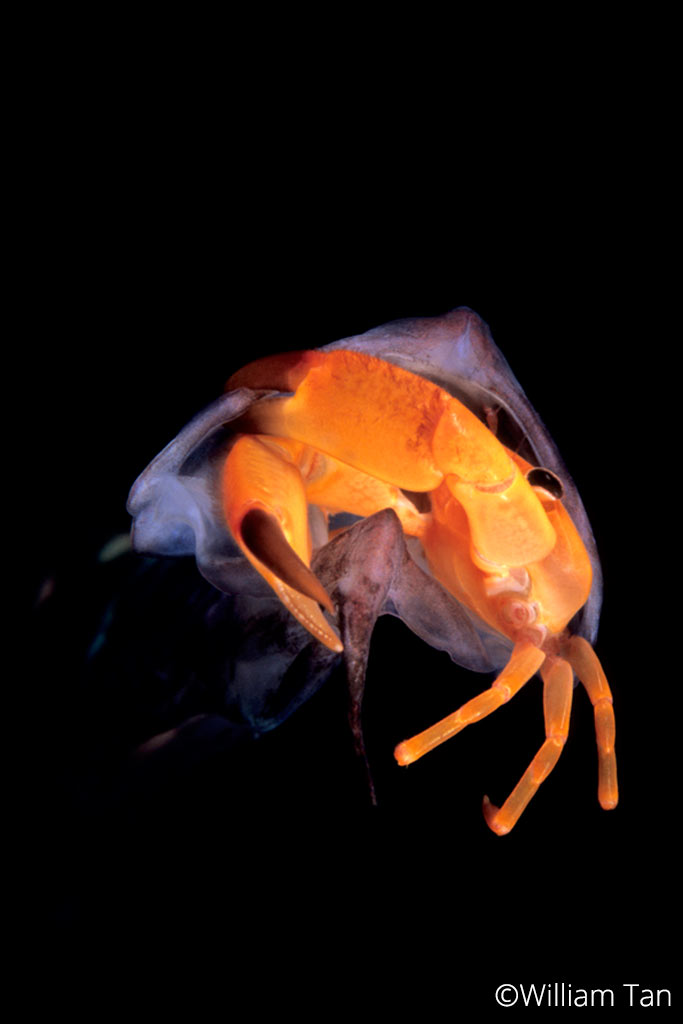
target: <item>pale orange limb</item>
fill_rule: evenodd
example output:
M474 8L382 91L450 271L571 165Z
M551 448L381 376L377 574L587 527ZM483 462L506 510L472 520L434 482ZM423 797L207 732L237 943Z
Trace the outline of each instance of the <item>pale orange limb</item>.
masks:
M599 803L603 809L613 809L618 804L618 789L615 747L615 721L610 688L599 660L590 644L583 637L573 636L568 643L568 658L575 672L585 688L594 707L595 728L598 751L598 766L599 774L598 795Z
M483 809L486 822L493 831L500 835L508 833L514 826L531 799L557 763L565 743L568 732L573 692L573 673L571 665L563 659L557 657L545 665L541 672L544 682L544 712L546 739L519 782L501 808L495 807L485 795Z
M407 765L413 762L460 731L466 726L486 716L508 701L540 668L546 657L543 651L528 641L515 643L508 663L490 688L464 704L461 708L426 730L399 744L395 749L394 755L399 765Z
M222 504L226 522L242 551L287 607L311 633L333 650L342 651L342 645L316 605L321 605L333 614L334 609L329 597L310 568L311 546L307 510L309 504L315 504L329 512L346 511L357 515L368 516L384 508L394 508L407 534L418 535L423 531L423 517L398 487L380 481L300 442L287 438L244 435L236 440L225 461L222 482Z
M295 617L315 636L331 649L339 652L344 649L339 638L322 614L319 604L334 612L332 602L322 586L310 569L310 539L308 526L307 505L302 478L296 465L273 448L250 436L243 436L236 441L224 463L221 496L224 515L233 536L245 555Z
M301 472L307 503L317 506L332 514L344 512L363 517L367 517L386 508L392 508L401 522L404 532L411 536L421 536L424 531L425 516L420 514L415 506L397 486L389 484L302 443L290 439L260 436L259 440L288 453Z

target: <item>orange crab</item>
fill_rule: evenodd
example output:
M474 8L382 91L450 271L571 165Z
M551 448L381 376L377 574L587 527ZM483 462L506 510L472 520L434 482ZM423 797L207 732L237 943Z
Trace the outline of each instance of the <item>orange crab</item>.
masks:
M222 406L209 418L214 427L229 421L231 440L212 457L210 511L195 517L195 534L210 517L232 536L246 558L308 632L333 652L343 652L342 640L322 609L334 616L335 604L310 566L314 548L326 543L329 517L341 512L364 518L391 508L429 572L467 612L481 636L507 658L493 684L446 718L397 746L394 757L405 766L510 700L537 671L543 678L546 739L512 793L499 809L484 797L484 814L490 829L507 834L557 762L568 734L575 672L594 705L599 762L599 801L603 808L615 808L618 798L614 745L615 725L610 689L591 643L597 629L600 601L599 563L583 506L554 448L482 322L473 312L462 308L440 318L401 322L319 350L272 356L247 365L229 380L230 413ZM509 445L502 442L503 420L517 425L517 438ZM194 446L209 434L202 420L190 432Z

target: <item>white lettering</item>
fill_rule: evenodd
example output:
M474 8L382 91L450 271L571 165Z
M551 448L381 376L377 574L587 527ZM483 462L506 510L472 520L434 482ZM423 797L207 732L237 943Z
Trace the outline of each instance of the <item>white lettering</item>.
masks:
M622 986L628 990L629 1006L633 1006L638 1005L644 1007L660 1006L661 1005L671 1006L671 991L667 989L662 989L654 990L642 987L638 984L634 983L626 983Z
M547 987L545 983L544 983L538 992L535 984L532 984L525 989L525 986L521 985L519 987L524 1005L527 1006L531 1005L532 996L535 1001L535 1005L540 1006Z
M629 990L628 996L629 998L629 1006L634 1006L633 997L633 990L639 987L639 985L634 983L624 983L623 987Z
M600 995L600 1000L599 1005L602 1006L607 1005L614 1006L614 991L610 989L592 989L590 993L591 1000L590 1005L595 1007L596 1003L596 995ZM605 997L608 996L608 1004L605 1003Z

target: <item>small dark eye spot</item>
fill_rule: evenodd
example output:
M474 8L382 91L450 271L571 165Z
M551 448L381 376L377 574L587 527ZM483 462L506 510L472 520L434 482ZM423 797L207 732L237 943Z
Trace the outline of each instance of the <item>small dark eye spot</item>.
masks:
M540 467L536 467L528 471L526 478L532 487L539 487L545 489L554 499L562 499L564 492L564 488L561 481L558 476L551 471Z

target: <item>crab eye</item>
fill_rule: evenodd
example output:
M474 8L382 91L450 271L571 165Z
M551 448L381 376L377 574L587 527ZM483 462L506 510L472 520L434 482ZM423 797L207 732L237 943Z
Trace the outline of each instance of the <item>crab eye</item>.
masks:
M542 488L550 494L555 499L561 500L564 494L564 488L562 483L558 476L551 471L541 467L535 467L527 472L526 478L532 487L538 487Z

